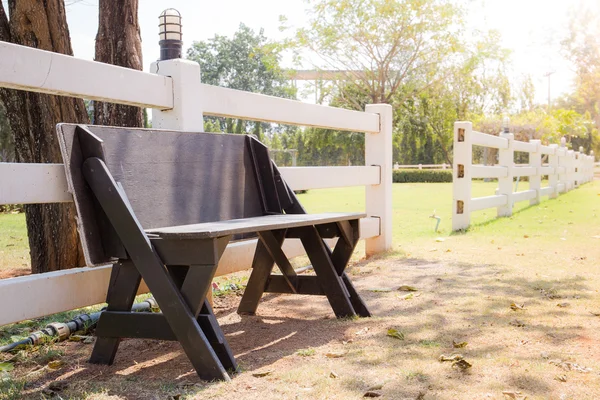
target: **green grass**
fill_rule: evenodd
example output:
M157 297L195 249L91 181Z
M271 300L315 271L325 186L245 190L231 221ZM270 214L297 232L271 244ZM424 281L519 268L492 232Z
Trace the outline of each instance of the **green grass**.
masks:
M30 265L29 256L29 248L24 214L12 214L0 214L0 270L8 268L23 267L27 267Z

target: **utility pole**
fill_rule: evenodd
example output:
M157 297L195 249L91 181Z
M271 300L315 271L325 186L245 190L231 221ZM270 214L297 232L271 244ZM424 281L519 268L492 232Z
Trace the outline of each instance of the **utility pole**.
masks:
M550 111L551 107L551 75L552 75L557 71L549 71L543 76L548 78L548 111Z

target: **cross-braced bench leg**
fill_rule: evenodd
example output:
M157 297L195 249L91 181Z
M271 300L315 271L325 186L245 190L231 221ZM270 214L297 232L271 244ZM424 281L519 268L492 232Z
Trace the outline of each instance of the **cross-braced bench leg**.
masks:
M108 305L106 311L130 311L132 306L141 280L141 276L133 264L130 260L121 260L113 265L111 276L111 282L107 296L107 301ZM91 363L112 365L121 339L112 337L98 337L94 346L90 360ZM97 325L98 331L102 332L102 325L105 323L101 315Z
M254 315L258 306L260 300L265 290L269 278L273 269L275 262L263 240L259 240L257 246L254 257L252 267L252 272L238 308L238 313L243 314ZM282 230L273 232L274 238L279 247L283 243L285 236L285 230Z
M286 231L287 237L300 237L316 272L316 276L296 275L281 247L283 240L281 231L269 231L259 232L259 241L253 265L253 270L241 303L238 312L254 314L263 292L321 295L326 295L337 317L357 315L368 318L371 314L344 271L350 259L359 237L358 226L358 220L352 221L341 221L334 225L316 227L312 226L294 229ZM319 228L329 237L341 236L332 252L322 239ZM283 275L271 275L274 264L278 265Z
M190 308L159 257L154 250L150 241L132 212L124 193L118 187L103 161L98 158L89 158L84 162L83 169L84 175L101 206L116 231L135 266L153 294L175 336L182 346L200 378L208 380L217 379L230 380L228 375L197 321L197 316ZM210 281L204 284L210 285Z

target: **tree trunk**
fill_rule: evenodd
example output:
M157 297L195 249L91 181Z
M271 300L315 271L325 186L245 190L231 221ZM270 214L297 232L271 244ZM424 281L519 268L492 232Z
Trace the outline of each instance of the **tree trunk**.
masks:
M62 163L55 127L58 122L87 123L88 117L83 100L14 90L0 89L0 99L5 106L14 139L17 162L40 163ZM37 273L81 266L84 262L75 225L75 209L73 204L38 204L25 206L26 218L30 249L32 272ZM0 40L64 54L72 55L72 51L63 0L9 0L8 5L10 16L10 23L0 1Z
M96 61L102 62L138 70L143 70L140 30L138 22L138 0L99 0L99 25L96 38L95 55ZM137 107L101 102L94 102L94 124L101 125L137 127L143 127L143 113L141 108Z

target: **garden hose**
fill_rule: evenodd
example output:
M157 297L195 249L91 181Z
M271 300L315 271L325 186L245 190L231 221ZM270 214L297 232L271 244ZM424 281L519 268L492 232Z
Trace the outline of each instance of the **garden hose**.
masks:
M95 325L104 310L90 314L85 313L77 316L65 323L49 323L44 329L32 333L25 339L2 346L0 346L0 352L8 352L15 349L20 346L25 345L36 345L47 341L51 338L55 338L59 341L63 341L70 337L74 333L80 331L86 331ZM132 305L132 311L139 312L152 310L158 308L156 301L152 297L142 302Z

